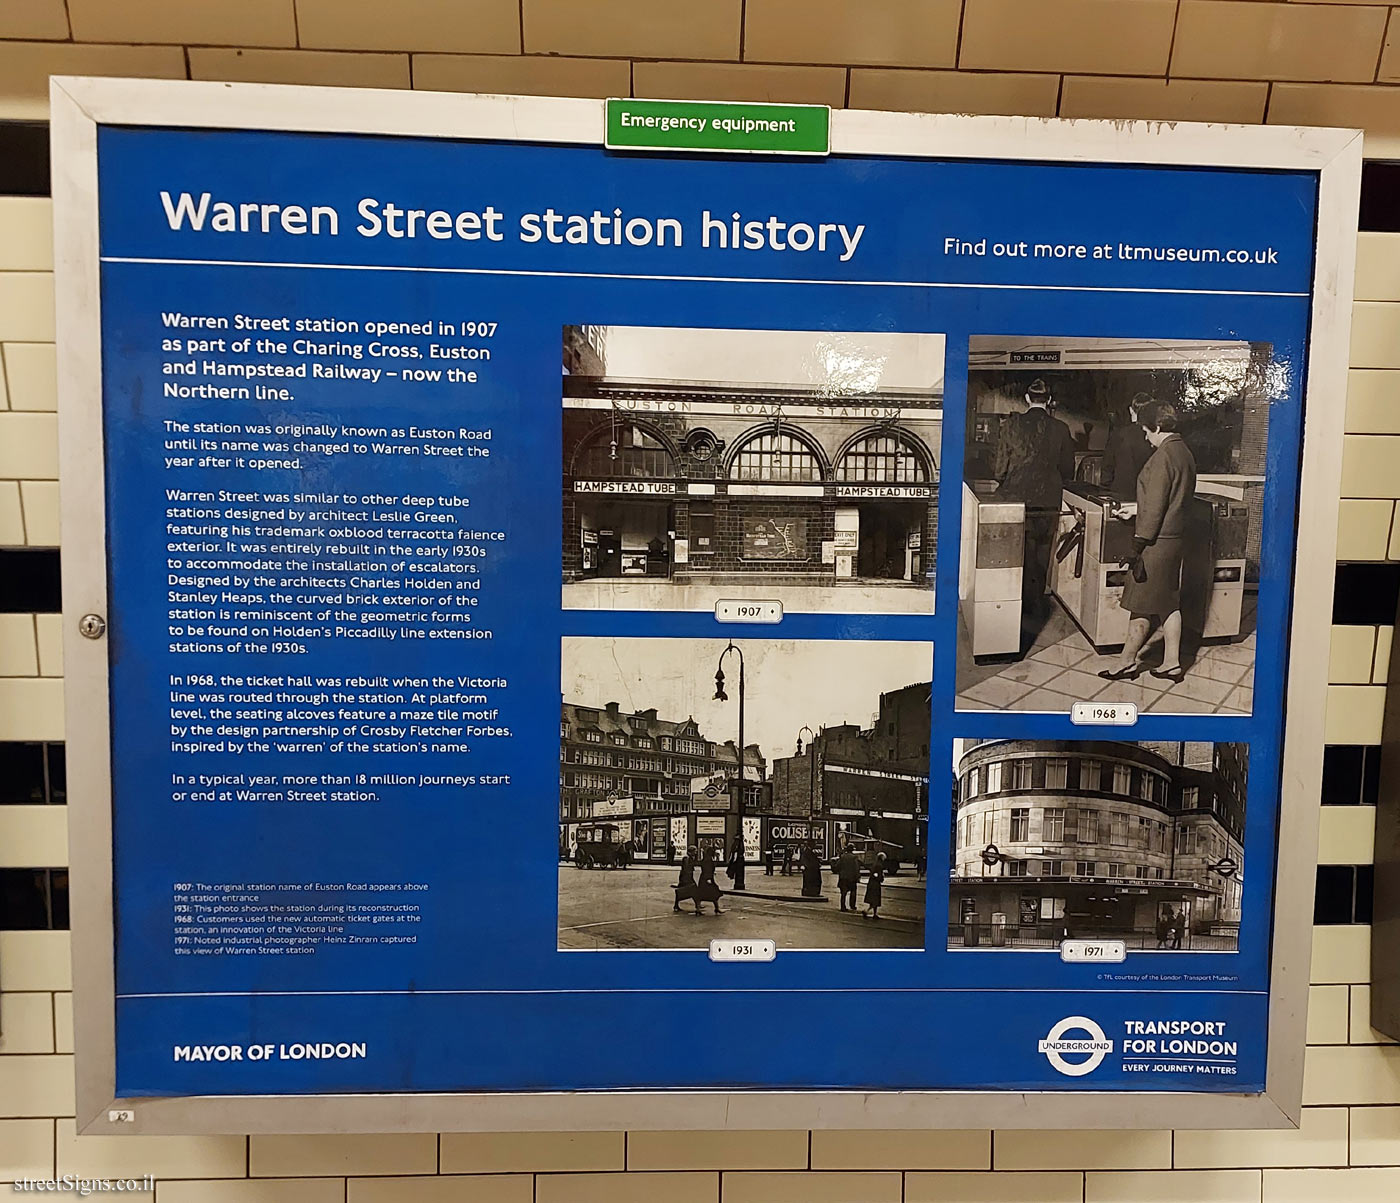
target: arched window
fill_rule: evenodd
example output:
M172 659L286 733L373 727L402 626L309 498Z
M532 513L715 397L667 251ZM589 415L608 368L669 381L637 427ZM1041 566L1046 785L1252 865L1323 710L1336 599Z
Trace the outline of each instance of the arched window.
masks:
M735 480L766 481L821 481L821 465L814 451L799 439L786 432L770 432L754 435L740 447L731 464L730 477Z
M604 426L594 433L575 458L573 472L577 478L669 478L675 475L673 458L661 440L647 431L629 422L620 421L611 426Z
M914 446L897 434L870 434L852 444L837 463L836 479L845 482L922 483L928 481L928 469L923 456Z

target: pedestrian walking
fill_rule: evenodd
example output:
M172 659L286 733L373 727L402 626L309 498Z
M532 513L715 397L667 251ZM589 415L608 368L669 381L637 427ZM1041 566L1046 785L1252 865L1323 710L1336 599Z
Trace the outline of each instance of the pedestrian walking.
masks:
M734 884L734 891L745 891L746 850L742 834L736 834L732 847L731 856L727 868L727 872Z
M784 845L783 852L781 875L786 876L791 875L794 852L793 846L789 843Z
M1181 948L1186 926L1185 907L1174 915L1171 925L1171 950L1177 950Z
M801 891L802 897L821 897L822 883L821 864L814 847L813 843L810 839L805 841L801 849L802 886Z
M1180 657L1182 629L1181 581L1184 558L1199 549L1188 547L1189 510L1195 495L1197 473L1194 456L1178 432L1180 418L1174 405L1149 400L1139 410L1139 421L1154 450L1137 479L1137 504L1132 553L1120 605L1131 615L1127 636L1118 662L1097 675L1108 680L1134 680L1148 670L1151 676L1179 685L1185 676ZM1147 669L1140 657L1150 639L1161 638L1163 654L1158 668Z
M673 841L668 838L666 846L666 863L673 866L675 863L675 845Z
M866 915L874 921L879 919L878 911L882 903L882 890L885 868L885 854L879 853L870 871L864 899L868 909Z
M695 914L700 914L695 876L696 866L696 850L693 846L688 848L681 862L679 876L675 888L675 899L672 911L681 912L680 902L686 899L692 900Z
M764 851L765 876L774 876L774 854L771 845Z
M838 859L836 868L840 898L840 909L844 912L848 910L854 912L858 911L856 897L860 874L860 865L859 860L849 843L845 843Z
M1158 950L1166 948L1171 936L1170 908L1158 912L1155 928L1155 933Z
M696 909L698 914L704 902L710 902L713 906L716 915L723 913L718 902L722 893L715 879L716 859L713 844L706 844L701 856L696 898Z

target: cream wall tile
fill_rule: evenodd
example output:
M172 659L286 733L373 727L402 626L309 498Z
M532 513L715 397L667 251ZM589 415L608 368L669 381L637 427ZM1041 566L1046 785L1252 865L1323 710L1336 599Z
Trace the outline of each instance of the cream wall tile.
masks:
M955 66L961 0L926 0L914 5L905 0L866 0L855 6L843 0L746 0L744 58L761 61L949 67Z
M437 1136L433 1134L400 1134L383 1133L364 1135L268 1135L250 1137L249 1176L287 1177L302 1176L431 1174L437 1171Z
M1304 1103L1309 1105L1354 1104L1400 1104L1400 1045L1313 1046L1305 1052Z
M311 1179L298 1178L294 1179L273 1179L202 1181L162 1181L157 1184L157 1203L346 1203L346 1182L340 1178Z
M1384 560L1387 556L1393 518L1393 503L1388 499L1344 499L1340 502L1337 557L1340 561Z
M1357 1107L1350 1110L1351 1164L1358 1166L1400 1166L1400 1107Z
M1255 1169L1242 1170L1178 1170L1168 1174L1141 1172L1088 1172L1085 1181L1085 1203L1259 1203L1262 1171Z
M637 62L632 69L632 91L635 96L666 99L730 100L825 104L837 108L845 106L846 70L839 67L712 63L660 62Z
M58 1117L72 1114L74 1109L73 1062L71 1056L51 1055L0 1056L0 1117L8 1118L43 1117Z
M1341 684L1361 684L1370 683L1376 640L1376 628L1371 626L1335 626L1331 627L1331 636L1328 683Z
M85 42L165 43L192 43L255 46L267 45L296 45L297 37L293 0L239 0L235 3L191 3L187 0L82 0L67 0L74 40Z
M1346 430L1350 433L1400 433L1400 372L1381 370L1352 369L1348 374L1348 389L1346 405Z
M993 1164L995 1169L1165 1169L1171 1166L1172 1133L1168 1131L1115 1132L1083 1130L1055 1131L1007 1130L996 1132L993 1144Z
M33 39L66 39L70 34L65 0L8 0L0 10L0 38Z
M1367 984L1357 984L1350 987L1350 1007L1349 1040L1351 1044L1395 1044L1396 1040L1371 1027L1371 986Z
M1376 7L1262 3L1257 0L1182 0L1171 62L1172 75L1196 78L1252 79L1303 81L1368 82L1373 78L1386 23L1386 12Z
M1373 683L1385 685L1388 680L1394 632L1394 626L1383 626L1377 628L1377 639L1372 678Z
M51 271L53 266L52 247L52 203L47 197L0 197L0 270L31 271Z
M63 992L52 994L54 1016L53 1019L54 1027L55 1051L61 1053L73 1053L73 1032L72 993Z
M1385 232L1363 232L1358 234L1354 300L1400 301L1400 234Z
M404 1178L352 1179L348 1182L347 1203L533 1203L533 1179L527 1174L510 1175L449 1177L444 1176Z
M56 480L58 475L58 451L57 418L55 414L22 412L0 412L0 479Z
M54 338L53 280L51 273L0 271L0 342L22 341L52 342ZM0 81L5 80L5 59L9 46L18 44L0 43ZM7 116L0 98L0 118Z
M8 389L4 369L3 344L0 344L0 411L7 410L10 408L8 396Z
M30 411L53 411L57 410L56 387L56 349L52 343L8 342L1 349L11 409Z
M1264 1170L1263 1203L1393 1203L1400 1194L1400 1168L1384 1169L1358 1169Z
M657 5L650 0L610 0L606 6L580 5L572 0L522 0L524 52L571 55L739 60L742 0L710 0L706 3Z
M959 63L961 68L1024 71L1054 71L1148 76L1165 74L1176 8L1175 0L966 0Z
M1279 83L1272 87L1267 121L1271 124L1331 126L1366 130L1365 153L1368 157L1400 156L1400 91L1392 87L1294 84Z
M1083 1196L1083 1175L1079 1173L925 1173L913 1172L905 1175L905 1203L1029 1203L1081 1203Z
M985 1131L932 1130L814 1130L811 1134L811 1165L813 1169L988 1170L991 1165L991 1133Z
M54 1171L54 1121L47 1119L13 1119L0 1121L0 1181L29 1177L49 1180Z
M1400 368L1400 304L1374 301L1358 301L1353 305L1350 364L1355 368L1374 368L1389 369Z
M71 990L71 971L69 933L65 931L0 931L0 964L3 968L5 988L18 991ZM13 738L0 729L0 739Z
M1353 499L1349 497L1341 502L1337 515L1337 560L1384 560L1390 545L1390 529L1394 516L1394 504L1388 499Z
M1299 1129L1271 1131L1176 1131L1174 1139L1174 1164L1177 1169L1252 1167L1317 1167L1346 1165L1348 1161L1348 1114L1346 1108L1304 1108Z
M411 86L409 56L404 54L336 52L305 50L263 50L232 47L190 47L188 53L191 79L384 88L407 88Z
M59 741L63 740L62 681L57 679L23 678L0 678L0 739Z
M1033 116L1055 116L1061 77L1051 74L989 73L870 69L855 68L851 70L849 107L885 110Z
M540 55L519 56L457 55L415 54L413 58L413 86L419 90L448 91L471 91L512 94L596 97L631 95L631 64L621 59L570 58Z
M73 1119L60 1119L57 1126L58 1173L103 1178L138 1178L147 1174L160 1178L218 1178L243 1177L246 1171L246 1136L77 1136Z
M1329 685L1327 692L1325 736L1326 743L1380 744L1385 692L1384 686L1364 685Z
M722 1176L720 1203L901 1203L902 1179L898 1172L834 1172L796 1173L726 1172Z
M304 48L344 49L378 51L438 51L443 52L520 53L520 0L475 0L470 4L444 4L439 0L395 0L394 4L348 3L344 0L297 0L299 45Z
M62 663L62 623L61 614L36 614L34 618L36 627L39 670L40 675L47 676L61 677L63 672Z
M808 1164L808 1133L803 1131L704 1132L700 1131L675 1132L635 1131L627 1135L627 1169L632 1170L680 1170L703 1169L739 1170L754 1169L805 1169Z
M186 78L184 50L178 46L137 46L31 42L0 42L0 119L48 119L49 75L86 75L129 77ZM39 341L52 341L52 332L44 334L11 334L0 325L0 340L15 338Z
M46 992L23 993L6 992L0 995L0 1055L17 1054L51 1053L55 1051L53 1021L52 996Z
M0 547L24 546L25 540L24 523L20 502L19 482L9 481L0 481Z
M1350 986L1343 984L1332 985L1310 986L1309 991L1306 1040L1308 1044L1348 1044L1350 996ZM1178 1164L1183 1133L1177 1132ZM1241 1162L1229 1164L1247 1164Z
M8 805L0 808L0 867L15 868L64 867L68 864L67 807L50 805Z
M624 1169L626 1135L622 1132L582 1132L578 1133L444 1133L441 1137L440 1155L441 1171L448 1174L571 1171Z
M1083 118L1133 118L1153 120L1258 123L1263 121L1268 93L1268 83L1177 79L1140 79L1094 76L1066 76L1058 110L1061 116Z
M1315 984L1340 983L1361 983L1370 981L1370 925L1357 925L1313 927L1311 966L1311 981Z
M1388 435L1344 435L1343 446L1342 493L1351 497L1391 497L1400 491L1400 478L1395 477L1394 466L1400 453L1400 437ZM0 422L4 421L4 415L0 415Z
M18 614L2 613L0 617L0 677L38 676L38 665L35 627L32 614ZM3 425L0 423L0 437L3 437Z
M29 546L57 547L60 542L59 486L56 481L25 480L20 482L20 495L25 527L26 541Z
M1374 858L1376 808L1372 806L1323 806L1321 810L1319 864L1371 864Z
M719 1174L711 1172L675 1172L671 1173L616 1173L541 1174L536 1177L536 1203L659 1203L716 1203L719 1197Z

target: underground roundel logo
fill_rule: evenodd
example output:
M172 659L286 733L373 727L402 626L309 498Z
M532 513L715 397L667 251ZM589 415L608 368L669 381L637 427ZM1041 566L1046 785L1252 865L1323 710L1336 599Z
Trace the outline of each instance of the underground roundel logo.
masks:
M1053 1068L1062 1075L1077 1077L1087 1075L1099 1067L1107 1054L1113 1051L1114 1043L1097 1023L1083 1016L1072 1016L1058 1021L1038 1044L1038 1051L1046 1055ZM1070 1061L1065 1056L1086 1055L1086 1059Z

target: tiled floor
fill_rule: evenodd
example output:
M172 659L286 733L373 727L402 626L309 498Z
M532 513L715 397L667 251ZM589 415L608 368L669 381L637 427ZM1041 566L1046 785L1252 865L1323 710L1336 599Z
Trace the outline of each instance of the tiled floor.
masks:
M1236 642L1214 642L1183 650L1187 673L1179 685L1144 674L1135 681L1108 682L1096 674L1116 661L1116 652L1101 656L1056 601L1051 616L1021 661L977 665L972 659L965 630L959 622L957 709L962 710L1003 710L1065 712L1076 701L1130 702L1149 713L1243 715L1252 714L1255 643L1253 597L1246 602L1243 626L1248 633ZM1147 664L1156 666L1160 657L1160 643L1147 651Z

